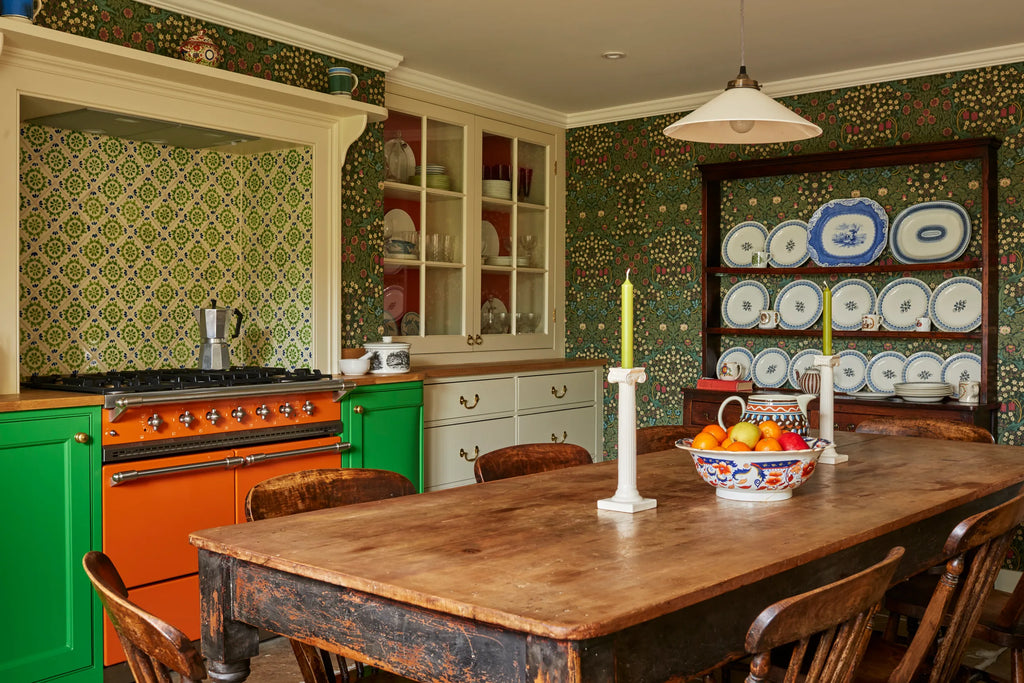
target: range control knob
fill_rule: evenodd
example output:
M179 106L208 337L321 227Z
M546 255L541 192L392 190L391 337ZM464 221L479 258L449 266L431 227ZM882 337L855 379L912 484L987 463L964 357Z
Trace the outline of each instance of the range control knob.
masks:
M279 407L279 412L287 418L291 417L295 411L291 404L287 402Z
M307 415L312 416L315 410L314 404L310 400L306 400L302 408L302 409Z
M239 406L232 410L231 415L236 421L241 422L244 418L246 414L244 408Z
M164 421L162 417L158 414L154 413L151 417L147 419L147 424L155 430L157 430Z
M211 424L215 425L220 420L222 416L215 408L206 413L206 418Z
M255 413L260 416L263 420L267 420L271 414L271 410L264 404L255 410Z
M186 410L183 414L179 415L178 421L187 428L194 422L196 418L190 412Z

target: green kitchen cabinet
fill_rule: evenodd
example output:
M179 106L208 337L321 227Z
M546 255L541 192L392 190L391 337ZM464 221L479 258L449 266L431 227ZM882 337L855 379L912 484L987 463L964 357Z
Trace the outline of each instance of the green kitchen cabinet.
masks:
M5 522L4 552L0 568L0 599L5 617L0 624L0 681L14 683L59 680L63 683L100 683L103 678L101 651L101 607L80 564L85 553L100 548L101 521L101 462L99 441L100 413L99 407L0 413L0 467L5 482L0 487L0 516Z
M347 467L359 467L390 470L403 474L411 480L419 492L423 492L423 382L402 382L358 387L345 396L342 403L343 439L351 444L351 449L342 454L342 466Z

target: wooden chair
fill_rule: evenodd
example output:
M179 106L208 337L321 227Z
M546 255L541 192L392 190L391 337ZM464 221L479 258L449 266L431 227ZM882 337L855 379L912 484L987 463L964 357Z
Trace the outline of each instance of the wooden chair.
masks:
M130 671L136 681L151 683L172 683L170 672L178 673L181 683L190 683L205 679L207 674L202 656L187 636L169 624L142 609L128 599L128 592L119 573L107 555L92 550L83 557L83 567L112 623L125 652Z
M765 609L755 620L748 631L745 646L748 654L752 655L747 683L759 683L773 679L780 674L772 667L771 650L793 644L784 675L786 681L802 680L808 683L841 683L856 669L871 634L871 621L903 555L905 549L897 546L891 550L883 560L865 570L817 589L779 601Z
M950 682L958 672L964 651L979 622L986 599L990 595L996 578L1016 529L1024 519L1024 493L1007 502L968 518L958 524L944 543L943 552L949 559L941 576L931 578L921 575L899 585L890 594L900 591L905 585L929 581L932 593L920 614L919 625L908 646L894 642L888 637L873 639L855 681L886 681L893 683L906 683L926 674L931 683ZM891 628L887 626L885 635L891 635ZM1019 605L1010 610L1015 613L1019 611Z
M392 498L416 493L415 486L405 476L391 471L359 468L311 469L278 476L259 483L248 492L245 503L246 519L250 521L281 517L304 512ZM349 679L348 664L342 656L336 655L340 674L336 680L329 652L299 641L290 641L305 683L346 683ZM358 678L377 681L390 680L404 680L387 672L379 671L371 674L357 661L356 672Z
M678 425L658 425L640 428L636 430L636 453L641 454L655 452L674 448L677 440L684 438L691 438L695 436L701 431L702 427Z
M899 436L909 436L982 443L995 443L993 435L983 427L963 422L930 418L900 417L885 416L866 419L857 425L855 432Z
M593 462L587 450L577 445L565 443L533 443L505 447L479 456L474 463L474 475L478 483L558 469L588 464Z

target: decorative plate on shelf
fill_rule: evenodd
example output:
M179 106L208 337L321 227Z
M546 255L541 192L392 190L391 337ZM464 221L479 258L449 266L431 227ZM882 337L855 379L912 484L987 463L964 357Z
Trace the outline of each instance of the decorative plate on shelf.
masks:
M398 326L394 318L385 310L383 313L383 336L398 336L399 333Z
M956 260L965 252L970 242L971 232L970 216L960 204L945 200L939 200L920 203L904 209L893 221L888 244L895 260L905 264L928 263L938 263Z
M413 220L407 212L401 209L393 209L384 214L384 232L385 236L394 236L402 232L411 232L416 230L415 225Z
M734 362L738 363L745 368L743 380L751 380L752 376L752 369L754 361L754 356L751 351L743 347L731 347L722 353L719 359L716 369L716 375L719 379L723 379L721 367L728 362Z
M491 257L498 256L499 252L499 240L497 231L493 224L484 219L481 223L482 256L487 257Z
M967 381L981 381L981 359L978 354L970 353L957 353L947 359L942 366L942 381L950 385L956 394L959 390L959 383Z
M806 370L814 365L814 357L822 354L819 349L805 349L798 352L792 356L787 372L789 384L795 389L802 390L799 384L798 376L802 376Z
M754 221L747 221L738 224L728 231L723 240L722 247L723 262L730 267L750 267L752 254L758 251L764 251L768 235L767 228L761 223Z
M820 266L858 266L870 264L880 255L886 244L888 225L888 217L882 205L868 198L846 198L829 201L818 208L808 223L808 250L812 259Z
M839 282L832 290L832 323L833 329L846 331L862 329L862 315L875 313L876 295L874 288L864 280L853 278Z
M758 282L750 280L745 280L733 286L724 297L722 304L722 318L728 327L740 329L747 329L755 327L759 321L761 310L768 310L770 301L767 288Z
M415 162L414 153L411 146L402 139L400 133L383 144L385 172L385 180L407 183L414 172Z
M383 290L382 301L383 309L391 316L392 320L399 320L405 312L404 300L405 296L404 288L399 285L391 285Z
M941 382L943 358L934 352L922 351L913 354L908 357L901 374L901 383L922 382Z
M868 363L866 373L867 385L873 392L894 394L893 384L902 381L902 375L907 359L903 354L893 351L884 351L873 356Z
M982 318L982 286L979 280L969 277L954 277L944 281L937 286L931 296L928 308L928 314L939 330L950 332L968 332L980 326Z
M879 294L877 306L878 312L882 317L882 324L887 330L907 332L916 330L916 319L927 315L932 292L928 285L919 279L906 277L895 280L886 285Z
M754 383L758 386L764 388L777 388L782 386L787 380L790 356L780 348L770 347L761 351L754 357L752 373Z
M783 287L775 298L775 309L780 313L780 328L791 330L800 330L809 328L817 321L823 311L823 296L820 287L810 280L797 280Z
M769 234L766 245L769 256L769 264L774 267L797 267L808 261L809 255L807 248L808 236L808 224L800 220L788 220L777 225Z
M409 311L403 316L401 322L401 334L408 336L418 336L420 333L420 317L418 313L413 311Z
M839 365L834 368L834 389L838 392L855 392L860 390L866 385L867 359L862 352L848 349L839 353Z
M848 392L846 395L850 397L865 400L879 400L893 397L893 392L880 392L860 390L856 392Z

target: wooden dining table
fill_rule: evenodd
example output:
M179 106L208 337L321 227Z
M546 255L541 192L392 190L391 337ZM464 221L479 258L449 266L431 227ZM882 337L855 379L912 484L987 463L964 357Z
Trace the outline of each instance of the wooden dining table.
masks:
M837 432L838 449L851 459L841 465L821 465L789 501L743 502L721 499L696 473L690 456L679 448L638 457L636 485L642 496L657 499L657 508L634 514L597 510L596 501L614 494L618 472L614 461L388 500L196 532L190 537L199 552L203 631L202 646L213 681L242 681L249 673L249 659L258 655L260 628L333 650L419 681L540 681L551 682L658 681L699 672L742 652L746 629L763 608L782 597L817 587L877 562L896 544L906 548L897 580L940 562L942 542L959 520L1011 497L1024 483L1024 449L1019 447Z

